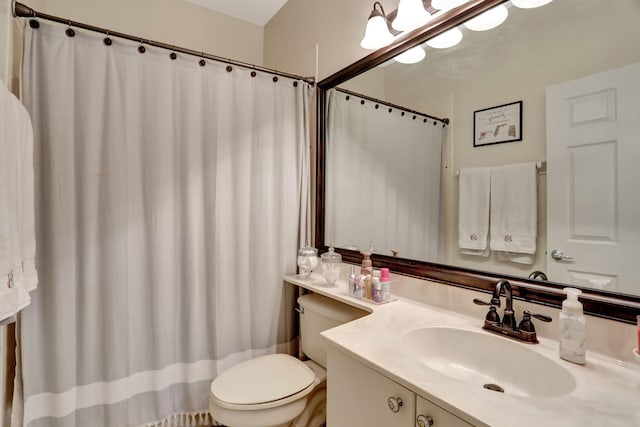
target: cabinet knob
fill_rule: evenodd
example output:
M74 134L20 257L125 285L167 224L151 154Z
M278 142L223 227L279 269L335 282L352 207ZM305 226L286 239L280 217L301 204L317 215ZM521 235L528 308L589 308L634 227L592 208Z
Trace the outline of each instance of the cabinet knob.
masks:
M416 427L428 427L433 426L434 422L433 418L430 416L418 415L416 423Z
M397 413L403 405L403 402L401 398L397 397L389 397L387 400L388 406L390 410L394 413Z

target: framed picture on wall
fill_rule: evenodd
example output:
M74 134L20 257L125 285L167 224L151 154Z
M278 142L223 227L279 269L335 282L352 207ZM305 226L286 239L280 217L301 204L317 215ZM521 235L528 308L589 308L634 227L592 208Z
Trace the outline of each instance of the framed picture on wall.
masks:
M522 141L522 101L519 101L511 103L474 111L474 147L503 143L518 141Z

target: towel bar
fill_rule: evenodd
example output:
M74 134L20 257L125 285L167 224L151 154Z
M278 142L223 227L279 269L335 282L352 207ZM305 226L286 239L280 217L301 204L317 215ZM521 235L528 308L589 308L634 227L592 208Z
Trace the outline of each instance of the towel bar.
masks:
M541 174L545 174L546 172L546 161L537 161L536 164L536 168L540 171L537 173ZM460 170L457 170L456 172L456 176L459 176L460 174Z

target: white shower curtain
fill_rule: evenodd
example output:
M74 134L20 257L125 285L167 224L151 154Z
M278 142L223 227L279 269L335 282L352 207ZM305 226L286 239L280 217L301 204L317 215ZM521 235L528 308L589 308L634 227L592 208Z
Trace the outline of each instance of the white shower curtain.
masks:
M196 57L181 55L171 61L168 51L147 46L145 54L138 53L138 45L113 38L112 46L104 45L102 36L77 30L75 37L68 37L63 26L41 22L38 29L27 28L23 94L35 127L37 262L42 282L31 307L22 314L20 340L23 414L15 413L14 424L35 427L193 426L212 422L207 414L210 381L221 371L245 359L287 349L292 339L291 297L283 290L282 275L295 273L296 248L306 239L308 187L308 114L310 85L259 72L252 78L249 70L211 61L200 67Z
M444 243L442 221L441 184L443 147L445 131L441 122L430 119L425 123L424 118L395 109L368 101L336 90L329 91L326 152L326 222L325 240L339 247L366 250L372 245L376 253L392 256L392 250L398 251L400 257L437 262L441 261Z

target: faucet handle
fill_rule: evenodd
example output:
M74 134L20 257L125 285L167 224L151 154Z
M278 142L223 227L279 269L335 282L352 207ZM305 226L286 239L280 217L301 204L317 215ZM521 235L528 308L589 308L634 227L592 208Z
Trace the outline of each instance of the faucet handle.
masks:
M476 305L483 305L490 306L489 312L487 314L485 318L486 321L493 323L499 324L500 322L500 318L495 306L493 304L489 303L486 302L476 298L474 298L473 301Z
M530 313L527 309L523 313L523 319L533 317L539 320L546 322L550 322L553 320L550 316L542 314L534 314Z
M486 316L485 319L486 321L497 324L500 324L501 320L495 306L491 305L489 311Z
M526 310L523 313L523 318L519 325L518 330L525 332L535 332L535 328L532 321L531 322L531 317L534 317L539 320L546 322L551 322L552 318L549 316L541 314L533 314Z

